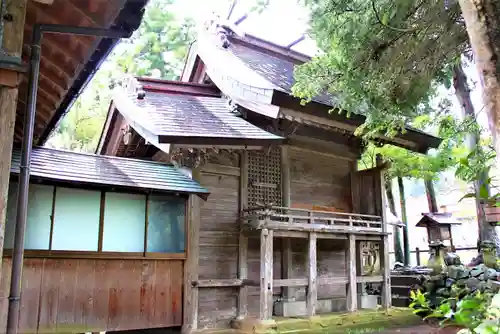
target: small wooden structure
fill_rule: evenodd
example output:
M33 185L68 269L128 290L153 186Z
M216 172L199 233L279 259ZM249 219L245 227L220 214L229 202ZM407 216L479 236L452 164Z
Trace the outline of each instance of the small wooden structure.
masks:
M423 213L420 221L415 225L418 227L425 227L427 230L429 243L443 242L446 247L450 247L453 249L454 247L452 235L452 225L460 225L461 223L453 217L452 213L446 212L444 213Z
M360 283L379 283L382 287L381 302L386 308L391 304L388 240L382 177L384 165L358 172L356 166L363 149L362 141L352 134L365 118L357 114L348 118L337 113L330 113L332 98L325 95L304 106L290 94L294 66L308 60L306 56L248 35L241 37L224 28L215 34L203 32L191 50L180 82L137 77L127 82L125 89L118 89L111 104L97 153L173 162L183 168L212 193L206 203L199 203L197 214L191 216L189 235L190 241L186 266L183 328L185 332L239 325L249 319L268 321L275 315L304 316L346 310L357 311ZM421 152L439 144L439 139L409 128L406 134L391 138L381 136L378 140ZM361 259L365 250L375 250L378 264L364 272ZM226 34L226 43L220 44L220 33Z
M33 148L27 222L19 333L78 333L156 327L182 326L182 292L184 284L183 270L189 244L186 233L189 229L187 217L192 214L189 204L196 195L206 199L208 191L174 167L163 163L75 153L44 148ZM11 261L16 210L17 175L19 171L20 157L19 151L15 151L12 160L12 175L9 193L3 263L0 284L0 306L5 310L8 302ZM5 329L6 314L2 313L0 324Z

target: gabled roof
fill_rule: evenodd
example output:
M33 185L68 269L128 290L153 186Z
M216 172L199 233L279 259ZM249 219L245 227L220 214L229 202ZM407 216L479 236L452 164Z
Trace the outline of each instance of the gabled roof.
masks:
M245 39L234 36L228 50L234 55L244 62L247 66L277 87L277 89L290 94L295 81L294 76L294 72L295 66L299 65L306 61L310 61L310 57L294 52L286 52L283 47L275 46L275 52L279 50L283 53L274 53L262 47L254 47L255 43L263 44L265 42L253 36L249 36ZM332 106L335 99L333 95L322 94L313 98L314 101L327 105Z
M227 100L213 93L213 86L197 84L177 83L170 81L152 80L143 78L139 78L137 82L141 88L141 96L132 88L128 92L121 88L115 91L115 95L112 103L118 112L121 113L130 126L142 136L153 144L195 145L208 147L212 146L233 145L252 147L260 147L275 143L281 142L284 138L272 134L244 120L229 104Z
M171 165L158 162L99 155L79 153L52 149L41 147L37 147L32 150L31 167L31 176L55 182L68 183L75 183L99 186L115 187L141 191L176 192L190 194L196 194L205 199L209 194L208 190L202 187L196 182ZM12 155L11 173L19 175L20 169L21 154L19 150L15 150Z
M425 227L433 225L437 226L440 225L460 225L461 223L459 220L452 216L452 213L447 212L449 213L422 213L422 217L423 216L420 220L416 225L418 227Z
M204 33L199 36L196 48L192 48L192 53L196 52L201 62L191 54L186 67L205 66L206 73L221 90L243 106L248 109L272 118L297 118L288 114L288 112L300 111L304 119L314 118L322 123L353 133L357 127L364 123L366 117L352 113L349 118L343 113L330 112L335 106L335 96L324 94L313 98L312 102L302 106L299 99L292 96L291 91L294 82L293 71L296 66L310 60L308 56L271 43L250 35L238 36L229 31L226 46L217 45L217 37L208 33ZM438 138L408 126L406 132L392 138L380 136L381 141L422 153L426 153L429 148L437 148L442 140ZM198 71L194 68L185 68L183 77L191 80Z

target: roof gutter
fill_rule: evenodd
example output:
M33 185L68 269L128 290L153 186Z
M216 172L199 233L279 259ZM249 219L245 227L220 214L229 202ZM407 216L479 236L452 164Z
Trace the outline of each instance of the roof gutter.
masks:
M93 77L101 65L120 40L120 38L112 38L106 37L98 40L95 44L94 51L77 76L45 128L42 134L37 140L36 145L43 146L46 142L53 131L62 119L67 113ZM138 29L143 17L145 6L149 0L122 0L122 8L110 28L128 32L131 35L134 31Z

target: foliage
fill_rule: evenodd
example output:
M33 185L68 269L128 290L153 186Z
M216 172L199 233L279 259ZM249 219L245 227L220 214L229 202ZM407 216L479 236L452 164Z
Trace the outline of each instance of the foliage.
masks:
M438 149L427 155L416 154L405 149L390 145L386 145L378 147L372 143L368 147L362 157L362 163L367 167L373 166L374 162L374 158L378 152L387 160L391 162L391 166L386 174L387 178L401 177L432 180L442 171L447 169L456 167L459 163L461 159L467 151L463 144L465 139L465 135L474 129L478 124L468 119L461 121L446 113L440 114L435 113L432 115L423 115L416 118L413 124L421 128L425 128L432 122L438 125L437 134L443 139Z
M116 57L116 62L120 70L126 73L130 73L141 76L154 76L166 79L177 79L181 73L183 63L188 51L188 46L193 39L194 26L194 22L190 17L182 21L177 19L170 8L174 2L173 0L156 0L149 3L142 23L138 30L130 40L126 41L127 47L123 52Z
M346 2L334 0L305 0L312 12L311 33L324 53L298 68L295 73L297 84L292 88L295 95L307 101L323 92L335 94L335 102L338 109L366 115L367 119L357 132L370 136L380 132L390 136L403 129L404 124L422 115L428 115L434 110L433 103L439 83L451 86L452 71L461 54L468 51L467 34L461 18L458 2L442 0L399 1L381 0L355 0Z
M500 332L500 293L484 292L477 291L460 297L463 290L455 287L455 293L449 298L444 300L437 308L433 309L430 305L427 295L419 291L411 293L412 302L410 305L416 314L426 314L426 319L435 318L440 320L441 327L452 325L465 328L461 333L491 334Z
M47 142L47 146L77 151L93 152L98 142L107 113L111 96L111 90L128 74L143 76L153 76L168 79L177 79L181 72L184 60L193 37L193 20L189 18L181 21L174 14L172 8L174 0L150 0L143 21L140 27L129 40L123 40L115 49L96 74L89 85L60 123Z

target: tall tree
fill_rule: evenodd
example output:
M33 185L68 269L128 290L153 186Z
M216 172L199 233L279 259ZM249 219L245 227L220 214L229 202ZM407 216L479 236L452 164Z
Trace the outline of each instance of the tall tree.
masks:
M400 202L402 221L404 225L403 236L403 245L405 252L405 265L410 264L410 247L409 243L408 224L407 214L406 207L406 198L405 189L402 177L397 177L398 188L399 190Z
M367 121L357 132L369 136L381 132L389 136L403 129L403 125L425 116L434 110L436 98L442 106L447 104L446 99L438 99L438 89L442 84L449 88L462 55L471 56L469 40L470 35L474 53L483 71L482 78L489 76L489 85L498 85L498 80L493 78L499 70L491 63L496 61L496 57L487 57L500 49L493 49L493 34L486 35L488 24L498 19L496 15L496 8L491 0L461 0L457 2L445 0L399 1L379 0L355 0L348 2L332 0L306 0L312 11L312 32L324 54L297 69L295 74L297 81L293 93L307 100L323 91L338 92L334 100L338 109L367 115ZM483 222L484 239L497 239L496 232ZM476 156L476 162L490 155L474 148L466 159ZM498 106L493 93L488 96L491 108ZM470 118L462 123L477 127ZM463 177L465 169L472 170L469 165L456 175ZM495 122L490 116L490 126L498 130ZM469 9L464 12L467 30L460 9ZM440 120L450 123L446 113ZM458 94L468 92L456 90L458 99L464 98ZM432 178L423 176L428 185ZM482 52L482 61L477 55ZM442 159L446 159L446 155L441 154ZM472 36L473 31L476 35L476 40ZM478 180L479 173L473 177Z
M486 240L494 240L498 234L490 226L486 220L484 208L485 201L483 197L490 197L489 185L488 170L483 169L483 170L478 171L476 180L472 180L476 199L476 209L479 233L479 241ZM470 88L467 81L467 77L464 71L461 62L455 66L453 76L453 84L455 91L455 93L461 107L462 115L464 120L468 119L475 121L476 117L474 107L470 95ZM473 131L468 134L467 143L469 151L482 150L480 145L481 140L479 131Z
M476 66L480 77L483 88L483 103L488 116L490 129L492 134L496 152L500 155L500 68L499 64L500 54L500 3L496 0L459 0L473 52Z
M401 233L400 229L397 225L394 229L394 248L395 258L396 262L399 262L407 264L405 260L403 247L401 243ZM394 216L397 216L396 208L393 191L392 190L392 180L386 177L384 181L385 181L385 189L389 208L391 212Z

